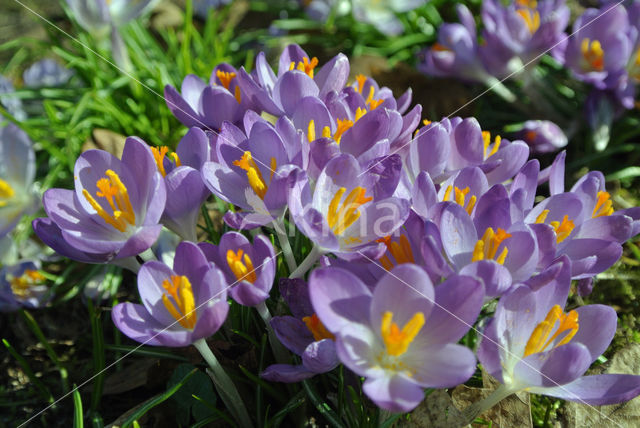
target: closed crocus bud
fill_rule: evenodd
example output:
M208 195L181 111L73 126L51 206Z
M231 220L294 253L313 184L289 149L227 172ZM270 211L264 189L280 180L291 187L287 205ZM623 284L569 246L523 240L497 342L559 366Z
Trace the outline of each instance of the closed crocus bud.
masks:
M522 130L517 133L517 138L526 142L529 146L532 152L537 153L546 153L553 152L567 145L568 141L567 137L559 126L550 121L542 120L529 120L524 123Z
M0 129L0 238L12 230L23 215L32 213L37 206L36 194L33 189L33 183L35 175L35 155L32 147L32 143L26 134L15 125L11 124Z

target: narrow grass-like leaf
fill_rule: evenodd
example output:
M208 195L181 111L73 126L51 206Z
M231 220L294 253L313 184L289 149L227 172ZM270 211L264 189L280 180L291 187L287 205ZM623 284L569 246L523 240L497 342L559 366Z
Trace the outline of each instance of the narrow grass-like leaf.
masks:
M73 428L83 428L84 424L84 417L83 413L82 400L78 388L74 383L74 387L72 395L74 406L74 415Z
M53 401L53 396L48 388L36 377L26 359L19 354L11 345L6 339L1 339L4 345L20 366L25 374L29 379L36 387L40 393L40 394L47 402L52 403Z

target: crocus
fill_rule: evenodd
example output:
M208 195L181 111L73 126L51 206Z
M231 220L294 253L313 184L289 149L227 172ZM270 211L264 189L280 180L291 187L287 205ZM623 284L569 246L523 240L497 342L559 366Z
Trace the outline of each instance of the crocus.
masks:
M9 266L4 266L0 272L0 312L10 311L14 311L22 307L29 308L37 308L42 306L46 303L49 296L49 288L46 284L46 279L40 272L38 266L32 261L22 261L15 265Z
M626 66L630 57L632 47L632 43L629 37L629 22L626 10L622 5L607 4L600 9L587 9L574 23L574 33L566 45L566 51L559 50L556 54L573 73L576 78L591 84L600 89L616 88L621 74L626 74Z
M214 68L210 77L208 84L198 77L191 74L186 76L183 80L180 93L171 85L165 86L164 94L168 108L185 126L219 130L225 120L238 125L248 109L254 108L248 97L243 96L237 77L237 70L229 64L223 63Z
M255 236L253 245L244 235L237 232L227 232L222 237L218 246L208 243L200 243L199 245L206 255L208 259L221 269L225 276L228 283L233 285L229 293L236 302L248 306L255 306L263 302L268 298L275 276L277 261L273 247L269 239L262 235Z
M522 129L516 134L517 138L527 143L533 153L546 153L556 151L566 146L568 142L567 137L559 126L550 121L542 120L529 120L523 123Z
M301 365L275 364L268 367L261 373L261 377L271 381L294 382L309 378L317 374L332 371L339 363L335 349L334 336L328 332L313 310L311 305L307 283L301 279L289 279L283 278L280 282L280 292L291 311L292 315L274 317L271 321L271 325L282 344L301 357L302 361Z
M200 339L210 336L216 332L225 321L229 306L226 300L227 281L221 271L210 263L195 243L183 242L177 247L173 269L157 261L149 261L142 266L138 275L138 290L143 304L121 303L113 308L112 319L116 326L126 335L134 340L148 345L178 347L187 346Z
M371 251L370 255L378 257L384 249L384 244L374 242L380 238L390 235L403 224L409 212L409 204L407 200L392 196L399 179L401 164L398 154L383 159L371 170L363 169L352 155L342 154L329 161L319 176L314 186L304 174L299 174L298 179L289 194L289 209L298 229L313 241L322 252L332 252L337 255L347 257L355 251Z
M617 317L614 308L597 304L584 306L564 312L571 283L571 271L570 262L565 256L541 275L545 279L534 286L521 285L512 289L500 299L493 318L485 330L478 351L478 357L485 370L503 384L484 401L471 406L464 414L470 418L511 394L522 390L597 406L617 403L629 400L640 393L640 376L610 374L583 376L587 369L607 348L616 331Z
M63 67L56 61L46 58L31 65L23 74L23 78L25 86L30 87L51 87L64 85L72 76L74 72L70 69Z
M205 187L200 171L205 162L210 161L212 157L209 136L199 128L191 128L180 141L175 152L169 153L168 147L164 146L151 148L158 170L164 178L167 194L165 209L161 221L166 226L186 240L196 242L196 225L202 204L210 194L209 190Z
M25 120L27 116L23 108L22 100L14 95L15 89L12 83L8 79L1 75L0 76L0 102L2 105L16 120L21 121Z
M166 193L163 177L158 171L154 157L149 147L141 139L131 137L126 140L121 161L106 151L98 150L84 151L77 160L74 168L75 190L59 189L49 189L44 193L43 204L48 217L34 220L33 227L40 239L62 255L84 262L101 263L132 257L148 249L155 241L163 227L158 223L165 207Z
M23 131L13 124L0 127L0 239L12 230L24 215L33 213L37 207L38 201L33 186L35 175L35 156L30 139Z
M401 264L381 278L372 292L360 279L348 271L336 268L327 268L314 270L309 278L311 300L315 312L328 331L335 335L338 358L350 369L365 379L363 390L379 407L395 412L407 412L416 407L424 398L424 388L445 388L465 382L475 371L475 358L469 349L455 343L467 332L479 313L483 298L483 288L479 282L469 277L454 277L435 288L422 268L412 264Z
M302 145L298 134L288 118L282 118L277 121L275 127L250 110L245 116L246 134L229 122L224 125L218 137L217 160L206 162L202 169L203 180L208 189L218 197L240 208L238 212L228 212L223 218L232 228L247 229L268 224L283 215L286 208L287 195L295 177L295 171L304 165L300 152Z
M565 4L564 0L516 0L505 6L496 0L484 0L482 4L482 20L484 27L482 35L485 42L480 49L483 61L488 70L496 77L503 77L520 69L563 41L567 35L563 32L569 20L569 9Z

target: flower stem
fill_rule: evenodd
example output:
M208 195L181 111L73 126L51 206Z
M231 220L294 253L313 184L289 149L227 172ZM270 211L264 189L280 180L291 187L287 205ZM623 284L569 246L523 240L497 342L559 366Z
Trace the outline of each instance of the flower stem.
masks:
M492 76L487 79L486 84L490 90L494 92L506 101L513 104L516 100L516 96L499 80Z
M461 411L462 419L461 424L465 426L471 423L479 415L492 407L508 396L516 392L516 391L502 384L495 390L491 392L488 396L481 400L470 405Z
M313 266L320 257L322 255L322 251L315 245L314 245L310 252L300 265L289 275L290 279L300 278L304 276L309 269Z
M221 366L204 339L200 339L193 343L193 344L200 353L210 367L207 371L213 382L220 397L228 409L233 415L241 428L249 428L253 426L243 401L232 381Z
M152 260L157 260L157 259L151 248L148 248L148 249L138 255L141 259L145 262Z
M270 323L272 317L264 301L256 306L258 312L265 323L268 334L269 342L273 353L275 358L278 363L285 364L289 362L289 355L287 351L280 342L277 337Z
M294 271L298 267L294 257L289 241L288 237L286 233L283 220L282 218L273 221L273 225L275 230L288 267L290 273Z

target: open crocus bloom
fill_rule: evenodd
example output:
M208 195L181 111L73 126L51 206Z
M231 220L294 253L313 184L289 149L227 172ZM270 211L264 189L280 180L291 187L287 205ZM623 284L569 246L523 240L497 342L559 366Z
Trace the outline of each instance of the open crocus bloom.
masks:
M273 247L268 238L263 235L256 236L252 245L244 235L237 232L227 232L222 237L218 246L208 243L199 243L200 248L205 252L208 259L221 269L225 275L228 283L232 285L230 292L231 297L240 304L248 306L255 306L267 299L275 277L277 261Z
M381 278L372 292L360 279L348 271L337 268L316 269L310 276L310 296L315 312L328 331L335 335L338 358L349 368L366 379L362 389L379 406L390 411L407 412L416 407L424 397L423 388L443 388L459 384L467 380L475 371L475 358L469 349L455 343L467 332L479 313L484 295L482 284L471 277L453 276L435 289L425 271L414 264L401 264Z
M35 175L35 155L32 148L32 144L27 135L15 125L11 124L0 128L0 238L4 236L14 228L23 215L32 213L37 206L37 199L33 187L33 183Z
M44 276L40 273L38 265L32 261L23 261L12 266L4 266L0 272L0 312L11 311L17 310L21 307L32 308L36 308L44 305L47 301L49 294L49 287L45 285L46 280Z
M123 303L117 305L113 308L112 315L113 322L123 333L132 339L147 345L179 347L190 345L197 340L210 336L218 330L226 318L228 310L227 295L227 283L221 271L210 263L195 243L183 242L176 249L173 269L157 261L146 262L141 268L138 275L138 290L143 304Z
M62 255L84 262L102 263L134 256L146 250L155 242L162 228L158 223L164 210L166 198L165 184L162 176L158 171L150 148L140 139L131 137L126 140L121 161L106 151L90 150L83 153L76 162L74 171L75 191L64 189L48 189L43 196L44 207L49 218L34 219L33 226L36 234L48 245Z
M611 374L583 376L587 368L605 351L616 331L617 319L615 309L602 305L588 305L564 312L571 283L571 263L566 256L539 275L540 280L530 282L530 286L522 285L510 290L499 302L494 317L487 326L478 351L478 358L486 370L504 385L494 393L496 399L523 390L592 405L612 404L629 400L640 393L640 376Z

